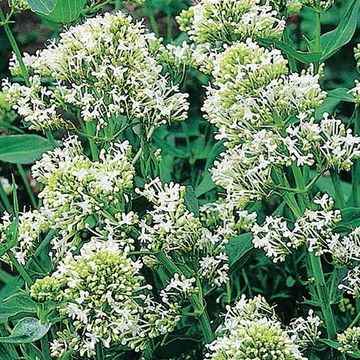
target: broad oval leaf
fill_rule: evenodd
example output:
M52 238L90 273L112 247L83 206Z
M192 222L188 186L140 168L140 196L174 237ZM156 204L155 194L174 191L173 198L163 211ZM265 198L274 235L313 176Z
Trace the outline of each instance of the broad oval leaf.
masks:
M0 323L6 323L10 318L19 314L36 314L38 306L30 297L27 293L20 293L6 300L2 301L0 305Z
M29 0L29 4L31 8L31 10L46 18L46 19L54 22L66 24L75 20L78 18L86 3L86 0Z
M8 135L0 137L0 161L21 164L30 164L41 157L44 152L50 150L54 147L49 140L40 136L36 135Z
M331 97L336 98L340 100L345 102L349 102L354 103L355 101L354 97L349 91L349 89L345 88L337 88L327 92L327 97Z
M0 343L17 344L31 343L36 341L42 338L50 330L51 324L49 323L41 324L39 319L31 317L25 317L18 322L15 326L10 336L4 337L0 337Z
M360 0L353 0L350 4L345 14L338 25L335 29L321 36L321 47L323 51L323 54L321 58L321 62L327 59L337 52L340 48L348 43L352 38L356 30L357 26L360 8Z
M57 2L57 0L28 0L28 2L32 11L42 14L47 15L51 13L54 9Z
M230 274L234 272L245 264L249 259L254 250L252 239L252 233L246 233L230 239L226 246L226 252L229 257L229 263L230 267L229 272Z
M86 3L86 0L58 0L52 12L46 16L46 19L58 23L66 24L71 22L77 19L80 15Z
M295 49L290 45L282 41L276 40L275 39L261 38L260 40L259 38L259 43L266 46L273 45L278 49L283 51L286 55L290 56L303 63L308 63L319 62L321 58L322 54L321 52L304 52L298 51Z

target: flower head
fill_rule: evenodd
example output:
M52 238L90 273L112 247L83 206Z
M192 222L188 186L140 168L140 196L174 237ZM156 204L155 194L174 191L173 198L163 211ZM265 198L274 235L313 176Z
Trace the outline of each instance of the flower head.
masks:
M144 278L138 273L139 265L126 256L116 243L93 240L83 246L79 255L68 254L59 265L56 271L49 277L38 280L31 288L31 295L39 301L48 300L51 296L50 289L56 289L57 299L65 299L58 306L58 310L61 315L67 317L72 324L71 328L58 332L57 337L52 344L52 356L61 357L65 352L77 350L81 357L92 357L95 353L95 347L97 343L102 343L106 347L116 344L126 345L138 351L144 347L149 337L154 337L172 330L178 321L177 306L173 305L156 304L149 296L150 287L144 284Z
M161 125L172 120L185 120L188 107L186 99L187 95L180 93L178 87L170 84L167 78L161 74L162 66L156 61L156 55L160 47L160 41L152 34L147 33L144 26L139 23L133 23L131 18L119 12L115 14L107 13L87 20L82 24L74 26L60 34L59 42L52 42L46 49L38 51L34 56L24 55L24 61L31 74L30 87L4 82L4 90L8 95L8 100L24 119L33 129L40 130L57 127L72 126L71 120L74 109L85 122L95 121L99 131L111 121L120 129L140 121L148 127ZM11 67L13 74L19 74L19 66L15 58ZM51 86L41 85L44 77L51 80Z
M217 339L207 346L209 350L205 358L216 360L237 359L241 360L252 359L276 359L280 358L286 360L301 360L305 359L292 339L282 327L281 323L277 320L272 310L263 298L259 297L249 300L242 296L239 302L232 307L228 306L224 325L220 327Z
M351 356L352 353L359 353L360 347L360 327L350 327L341 334L338 334L337 339L338 341L341 345L340 351L348 354Z
M198 4L193 6L188 9L183 11L177 19L181 30L188 32L191 40L199 44L207 43L211 43L213 47L221 47L221 43L231 43L235 41L244 40L248 37L257 38L263 37L270 38L280 38L285 26L285 22L277 18L277 13L269 5L260 5L260 1L256 0L203 0Z

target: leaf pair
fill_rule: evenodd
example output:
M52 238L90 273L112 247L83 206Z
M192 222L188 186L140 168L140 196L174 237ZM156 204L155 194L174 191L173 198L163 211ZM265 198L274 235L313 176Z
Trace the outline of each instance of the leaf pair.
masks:
M51 21L59 23L68 23L73 21L77 19L81 13L86 3L86 0L28 0L31 10Z

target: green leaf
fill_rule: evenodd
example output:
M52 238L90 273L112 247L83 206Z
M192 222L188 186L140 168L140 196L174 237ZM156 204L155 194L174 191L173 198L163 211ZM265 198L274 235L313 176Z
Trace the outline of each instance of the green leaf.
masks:
M320 339L319 341L333 348L338 349L341 347L341 344L335 341L327 339Z
M185 204L188 210L192 212L198 217L199 215L199 207L198 200L196 196L195 192L192 186L186 186Z
M207 160L205 165L205 169L204 173L203 178L199 185L197 185L195 190L197 197L199 197L204 194L216 188L216 184L212 181L212 177L210 171L209 173L209 168L212 166L215 159L223 150L224 148L222 142L217 142L214 146L211 152L207 158Z
M279 205L272 214L273 217L279 216L283 216L284 211L286 204L286 202L284 201L279 204Z
M191 326L185 326L172 332L171 335L165 337L161 343L161 345L156 347L155 352L156 359L163 359L176 358L182 354L190 351L199 345L199 341L195 335L191 333Z
M80 15L86 3L86 0L58 0L53 10L50 14L46 16L46 19L58 23L62 23L64 24L69 23L77 19Z
M252 254L254 249L252 242L252 233L246 233L230 239L226 246L226 252L229 257L229 263L230 267L229 272L230 274L235 272L247 262Z
M342 18L338 26L333 30L321 36L321 47L323 50L323 54L320 61L323 61L327 59L337 52L340 48L348 43L352 38L356 30L357 26L358 19L360 7L360 0L353 0L350 4L345 14Z
M2 256L9 250L16 245L18 236L18 224L19 220L17 215L14 221L13 221L9 227L5 230L6 239L7 240L0 245L0 257Z
M296 281L292 276L288 276L286 280L286 286L291 288L292 287L293 287L296 282Z
M335 191L333 186L332 181L330 176L322 176L316 183L314 187L318 190L324 193L326 193L330 196L334 198L336 197ZM349 199L352 193L352 187L350 183L344 181L340 181L346 203ZM315 170L310 170L310 177L313 178L318 174Z
M28 2L32 11L35 12L46 15L50 14L54 9L57 2L57 0L28 0Z
M19 293L6 300L0 302L0 324L5 323L12 317L17 315L26 313L27 314L36 314L37 308L38 308L37 304L33 301L27 293Z
M352 207L348 207L350 208L346 208L341 211L342 220L337 225L334 229L337 232L346 231L350 231L355 228L359 226L360 226L360 208Z
M260 40L259 38L259 43L266 46L273 45L278 49L284 52L285 54L290 56L294 58L303 63L308 63L319 62L321 58L322 53L320 52L304 52L298 51L295 49L290 45L282 41L277 40L273 39L261 38Z
M29 4L31 8L31 10L37 13L46 19L58 23L68 23L73 21L77 19L81 13L86 3L86 0L29 0Z
M3 360L11 360L18 359L18 355L19 356L14 346L9 344L0 344L0 359Z
M49 323L41 324L39 319L30 317L25 317L18 322L15 326L10 336L4 337L0 337L0 343L21 344L34 342L42 338L50 330L51 324Z
M334 89L327 92L327 97L332 97L338 99L342 101L354 103L355 101L354 97L350 92L349 94L349 89L345 88L336 88L338 89Z
M354 98L347 88L339 88L332 90L328 91L327 96L323 102L319 107L317 107L315 114L315 118L318 120L322 119L323 115L324 112L333 113L338 104L343 101L346 102L354 103Z
M353 358L360 359L360 351L358 350L355 352L351 352L351 351L347 353L347 355Z
M212 177L209 171L207 169L206 171L202 181L201 182L196 188L196 195L199 197L204 194L216 188L216 184L213 182Z
M30 164L41 157L44 152L50 150L54 147L48 139L41 137L37 135L8 135L0 137L0 161L12 163L23 164Z

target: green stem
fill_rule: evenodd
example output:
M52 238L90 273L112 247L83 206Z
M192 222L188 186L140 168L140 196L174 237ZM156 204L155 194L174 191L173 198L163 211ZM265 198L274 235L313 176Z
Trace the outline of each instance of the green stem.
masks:
M57 145L53 135L51 131L52 130L47 129L46 131L45 129L45 133L51 145L55 147Z
M14 212L13 208L5 191L0 181L0 197L4 205L7 212L11 214L14 214Z
M345 208L346 206L346 204L342 189L340 180L339 173L335 170L330 170L333 186L335 190L336 201L339 208Z
M231 284L229 279L226 284L226 294L227 292L226 300L227 304L230 304L231 302Z
M114 7L115 11L116 11L120 10L121 6L121 0L115 0L115 9Z
M360 312L358 312L355 318L351 323L349 326L349 328L350 328L357 325L357 324L360 320Z
M99 159L99 153L96 145L93 139L94 133L94 126L92 122L86 122L86 131L88 136L87 137L89 142L90 148L91 153L93 161L98 161Z
M356 326L359 321L360 321L360 313L359 311L355 318L351 323L349 326L349 328Z
M25 186L25 188L28 194L31 201L31 203L34 209L37 209L37 202L33 191L30 185L28 180L24 169L22 165L21 164L17 164L17 168L21 178Z
M98 360L103 360L105 359L104 352L103 348L102 343L97 343L96 346L96 352L95 359Z
M157 23L152 9L150 8L146 8L145 11L146 14L149 18L150 24L152 28L152 30L155 34L158 38L160 34L159 32L159 29Z
M34 283L33 282L31 278L26 271L22 265L18 262L13 253L10 249L9 251L8 249L7 254L11 262L16 269L25 281L28 286L30 286Z
M208 343L214 339L214 335L211 328L210 324L210 320L207 312L204 306L204 302L200 288L198 294L191 294L188 298L195 311L198 315L198 320L200 324L205 340ZM176 273L183 276L183 273L179 267L164 253L160 251L154 255L166 269L172 275Z
M313 274L315 281L315 285L318 295L320 301L321 309L323 314L327 332L329 338L334 339L337 333L336 328L334 317L329 299L328 291L326 285L320 258L313 253L309 253L310 262L313 270Z
M359 159L355 161L352 171L352 190L353 206L356 207L360 207L360 159ZM358 108L356 108L355 111L354 124L355 122L354 130L354 134L359 135L360 135L360 112Z
M308 253L308 257L310 264L311 268L308 274L314 277L316 290L325 323L328 336L330 339L334 339L337 333L335 321L330 302L328 291L326 284L322 266L320 257L311 252L312 253ZM300 170L297 166L292 168L298 186L305 187L304 179ZM294 214L295 218L299 218L298 214L304 213L298 208Z
M111 3L114 0L106 0L96 5L85 8L82 12L84 14L92 13L97 11L101 9L103 7Z
M306 188L305 184L301 170L296 164L297 163L293 163L291 167L295 180L296 186L301 190ZM297 195L298 201L298 202L302 211L304 211L306 207L306 203L305 199L306 195L305 193L301 193Z
M42 337L40 341L41 343L41 347L42 353L45 359L47 360L51 360L51 354L49 346L49 341L47 333L46 335Z
M3 26L7 37L13 50L18 61L21 73L26 85L30 87L29 74L29 73L23 61L23 59L21 53L14 36L10 28L8 23L6 23L6 19L4 14L1 8L0 9L0 21L5 22Z
M169 45L172 41L172 28L173 24L172 23L172 19L170 5L168 5L166 10L167 16L167 42Z
M315 11L315 51L321 51L321 16L320 12ZM318 72L319 68L319 64L318 62L314 64L314 69L316 73Z
M138 161L143 152L142 147L140 147L133 159L132 162L134 164ZM155 129L155 128L156 127L152 126L149 131L147 135L147 142L150 141L151 138Z

